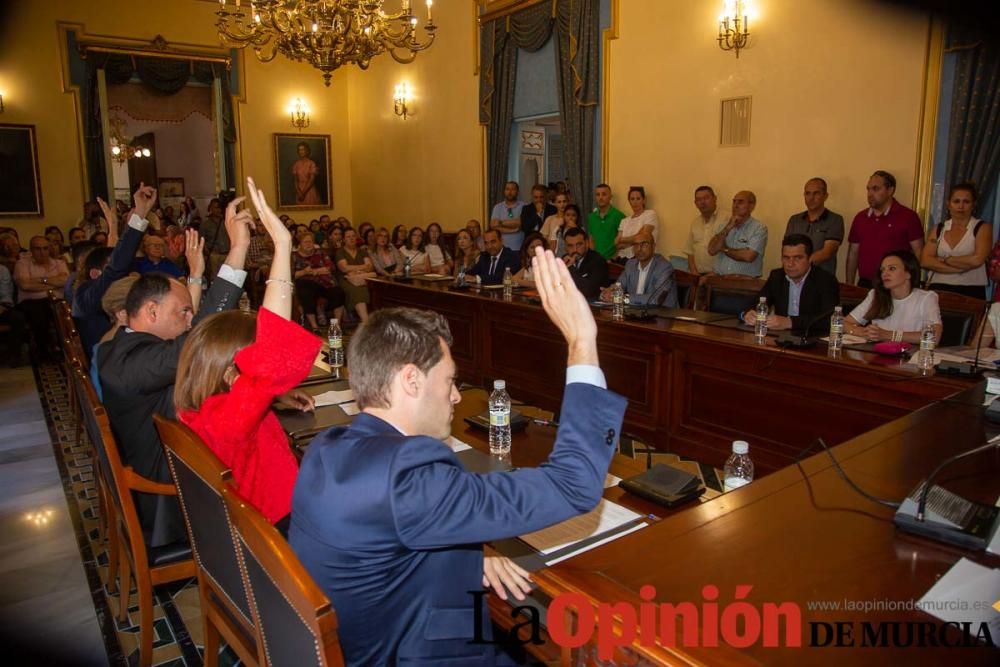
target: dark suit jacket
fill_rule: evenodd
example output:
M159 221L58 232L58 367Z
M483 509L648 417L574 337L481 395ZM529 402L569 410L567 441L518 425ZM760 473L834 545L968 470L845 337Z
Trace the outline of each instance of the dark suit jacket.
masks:
M829 332L829 317L835 307L840 303L839 282L834 275L817 267L813 267L805 279L800 298L799 316L792 317L793 331L804 333L804 329L817 317L822 316L809 327L810 335ZM779 268L772 271L758 296L766 297L768 305L773 306L775 314L787 317L789 302L789 284L783 269Z
M569 266L569 271L577 287L588 300L597 300L600 296L600 290L610 283L607 261L601 254L589 248L580 262L579 268L575 265Z
M158 413L170 419L176 419L173 397L174 384L180 352L187 337L186 333L173 340L165 340L148 333L127 331L122 327L112 340L98 347L97 365L103 392L103 399L124 463L133 467L138 474L163 482L171 482L160 439L151 417ZM181 515L170 512L170 520L157 522L156 513L163 513L162 504L155 495L135 494L144 530L155 531L150 546L172 542L184 536L184 524L174 525ZM224 279L215 279L203 299L195 324L207 315L236 307L243 289Z
M493 257L486 252L481 253L478 262L466 273L479 276L483 285L496 285L502 283L505 266L509 267L513 276L520 270L520 257L518 253L508 248L504 247L498 257L494 271L491 274L489 270Z
M627 402L624 398L589 384L575 383L566 386L555 446L547 462L538 467L483 474L467 472L449 447L434 438L402 435L387 422L362 412L349 427L336 427L314 438L303 459L295 487L289 540L298 557L336 607L344 657L347 665L492 665L491 646L469 644L474 630L474 598L467 591L482 591L483 543L525 534L591 510L600 499L605 476ZM491 636L484 598L482 637Z

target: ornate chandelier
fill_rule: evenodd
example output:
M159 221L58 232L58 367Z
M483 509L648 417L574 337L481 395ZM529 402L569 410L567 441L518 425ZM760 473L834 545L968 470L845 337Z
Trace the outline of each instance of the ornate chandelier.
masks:
M353 63L366 70L373 58L387 51L397 62L408 63L413 61L418 51L428 48L434 41L436 28L431 15L432 0L427 0L426 40L419 42L416 38L418 19L411 11L410 0L401 0L401 10L395 13L385 13L382 0L263 0L245 1L219 0L217 27L222 40L240 48L251 46L260 62L270 62L279 53L290 59L306 62L323 72L324 83L329 86L333 70L344 64Z
M133 143L131 139L125 136L124 131L126 123L122 118L116 116L109 119L110 133L109 141L111 157L117 164L122 164L131 159L138 159L152 157L151 149Z

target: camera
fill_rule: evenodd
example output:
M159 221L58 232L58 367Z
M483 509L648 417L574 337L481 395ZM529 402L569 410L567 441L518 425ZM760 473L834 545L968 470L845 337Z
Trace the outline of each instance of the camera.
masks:
M228 206L236 197L236 192L234 188L227 190L221 190L218 194L218 199L221 207L224 211Z

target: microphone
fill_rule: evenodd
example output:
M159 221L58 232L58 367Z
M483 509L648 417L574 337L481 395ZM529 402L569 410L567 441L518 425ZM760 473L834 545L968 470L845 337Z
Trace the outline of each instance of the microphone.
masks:
M980 374L983 369L980 369L979 364L983 336L988 319L992 303L987 301L985 305L982 320L980 323L975 356L974 361L971 365L967 363L953 362L941 360L937 365L937 372L968 377L973 377Z
M790 332L783 332L777 337L776 344L783 347L804 348L812 347L817 343L813 340L809 339L809 333L813 325L822 320L831 316L836 308L832 308L812 318L808 321L801 336L797 336Z
M916 519L921 522L925 520L926 505L929 492L932 487L932 483L941 470L955 462L967 457L995 448L1000 447L1000 436L996 436L985 444L950 457L938 465L927 478L919 498L916 515Z
M637 306L638 312L626 313L626 319L640 321L655 319L655 315L649 314L648 309L653 295L662 290L673 280L672 272L662 280L654 289L648 292L649 297L646 302ZM664 292L653 304L655 306L660 306L663 300L668 292Z

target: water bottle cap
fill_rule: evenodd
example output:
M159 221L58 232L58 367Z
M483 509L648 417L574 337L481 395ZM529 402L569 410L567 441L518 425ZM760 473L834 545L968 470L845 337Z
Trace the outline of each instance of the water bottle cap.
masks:
M743 455L747 454L749 449L749 444L745 441L734 441L732 445L732 450L734 454Z
M766 303L766 297L761 296L760 298L759 296L759 303Z
M330 321L331 326L336 326L338 323L338 319L336 318L332 318Z
M494 381L494 389L498 390L502 390L505 389L506 383L505 385L505 380L499 379Z
M837 306L834 308L834 312L840 314L838 313L842 313L842 308L841 306Z

